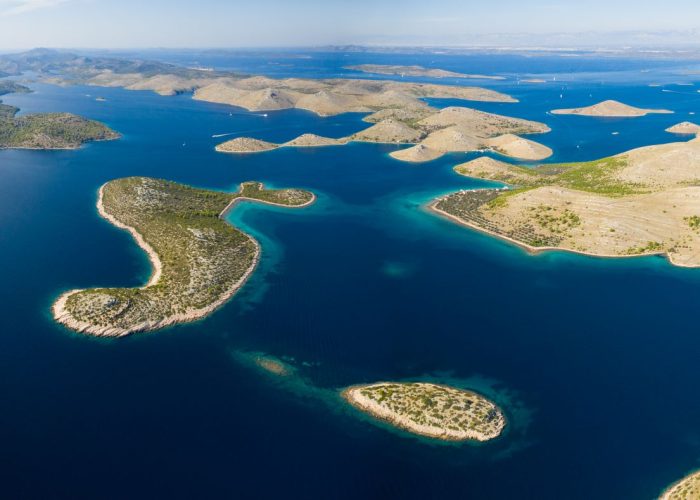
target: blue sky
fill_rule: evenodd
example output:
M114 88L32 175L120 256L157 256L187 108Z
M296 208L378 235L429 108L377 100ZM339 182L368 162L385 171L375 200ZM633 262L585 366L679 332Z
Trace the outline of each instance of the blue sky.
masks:
M634 0L516 0L259 0L200 0L196 1L168 0L0 0L0 49L30 48L36 46L114 48L147 47L245 47L363 43L410 44L451 44L474 43L484 34L503 33L539 34L557 32L649 30L684 30L700 28L700 0L677 0L673 2Z

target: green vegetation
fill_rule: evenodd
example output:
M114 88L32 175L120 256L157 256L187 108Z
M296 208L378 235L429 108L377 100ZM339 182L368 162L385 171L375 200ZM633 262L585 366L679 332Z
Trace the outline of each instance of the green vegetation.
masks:
M612 157L590 162L548 165L539 167L535 170L540 174L552 176L552 184L581 191L589 192L611 197L618 197L647 192L638 185L624 182L615 177L616 173L629 165L626 157L620 157Z
M104 125L95 121L89 120L67 113L56 113L34 114L17 117L18 108L0 102L0 148L51 149L69 149L76 148L88 141L117 139L119 135ZM0 80L0 95L11 93L29 93L30 89L11 80Z
M18 84L10 80L0 80L0 96L12 93L28 93L32 91L28 88ZM0 121L14 118L19 109L13 106L5 104L4 105L0 99Z
M526 192L535 188L534 186L530 186L526 187L522 187L515 189L511 189L503 191L496 197L489 201L486 206L492 209L501 208L507 205L507 200L512 196Z
M104 212L111 222L132 228L158 256L162 270L158 280L143 288L105 288L68 292L62 312L57 304L53 310L57 319L71 328L98 335L122 335L136 331L151 330L177 322L190 321L207 314L235 292L255 266L258 256L258 245L251 237L226 223L220 216L233 201L242 197L289 206L301 206L313 200L312 193L295 189L267 190L258 182L243 183L240 193L229 193L198 189L168 181L137 177L111 181L102 187L102 204Z
M10 106L0 105L0 148L49 149L74 149L88 141L117 139L119 135L101 123L66 113L58 113L36 114L15 117L17 109Z
M648 253L659 252L663 251L664 247L661 243L654 241L649 241L646 245L642 246L628 248L626 252L629 255L636 255Z
M530 207L529 210L532 214L533 220L539 224L543 228L555 234L559 234L564 233L571 229L580 225L581 223L580 217L570 210L558 211L552 207L547 205L540 205L536 207Z
M691 217L686 217L685 220L687 221L690 228L696 230L700 228L700 216L689 216Z
M521 188L532 188L544 186L556 186L613 197L627 196L633 194L641 194L646 192L641 186L621 181L616 177L617 173L628 166L628 159L624 156L618 156L590 162L541 165L534 168L530 168L502 163L498 167L489 171L470 166L472 162L457 166L454 170L462 175L501 182L517 186Z
M4 120L11 119L15 116L19 109L13 106L4 104L0 101L0 124Z
M11 80L0 80L0 96L12 93L30 93L32 90L27 87L17 83Z
M497 437L502 431L505 425L505 418L496 405L479 394L446 386L429 383L380 383L371 385L352 387L343 392L350 403L362 410L409 431L428 436L451 440L461 440L474 439L483 441Z

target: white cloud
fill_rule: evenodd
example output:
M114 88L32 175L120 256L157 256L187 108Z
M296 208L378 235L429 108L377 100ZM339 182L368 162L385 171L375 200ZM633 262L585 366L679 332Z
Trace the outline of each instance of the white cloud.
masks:
M66 2L71 0L0 0L0 17L5 17L18 15L33 11L52 7Z

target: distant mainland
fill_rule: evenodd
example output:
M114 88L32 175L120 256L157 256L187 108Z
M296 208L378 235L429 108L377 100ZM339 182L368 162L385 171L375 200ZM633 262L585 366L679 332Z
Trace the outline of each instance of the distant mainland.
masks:
M403 65L392 65L364 64L363 65L345 66L346 69L367 73L384 75L418 77L441 78L483 79L496 80L504 80L505 78L501 76L474 74L468 74L433 68L427 68L417 65L401 66Z

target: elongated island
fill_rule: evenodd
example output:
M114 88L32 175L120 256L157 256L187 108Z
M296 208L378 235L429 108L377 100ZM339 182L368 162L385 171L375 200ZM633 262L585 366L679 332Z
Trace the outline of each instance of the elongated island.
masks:
M477 393L437 384L420 382L403 383L393 382L383 382L374 384L353 386L343 390L342 395L352 406L372 416L411 433L447 441L487 441L498 437L506 426L506 420L500 409L492 402Z
M154 270L149 282L143 288L99 288L69 291L61 295L53 305L53 315L57 321L78 332L98 336L121 336L136 332L153 330L177 323L192 321L207 315L221 305L235 293L252 273L259 259L260 246L253 238L224 221L222 216L242 199L286 207L302 207L313 203L315 197L312 193L297 189L266 189L258 182L244 182L236 194L195 188L164 180L141 177L131 177L110 181L100 188L97 206L99 214L116 226L129 231L151 260Z

